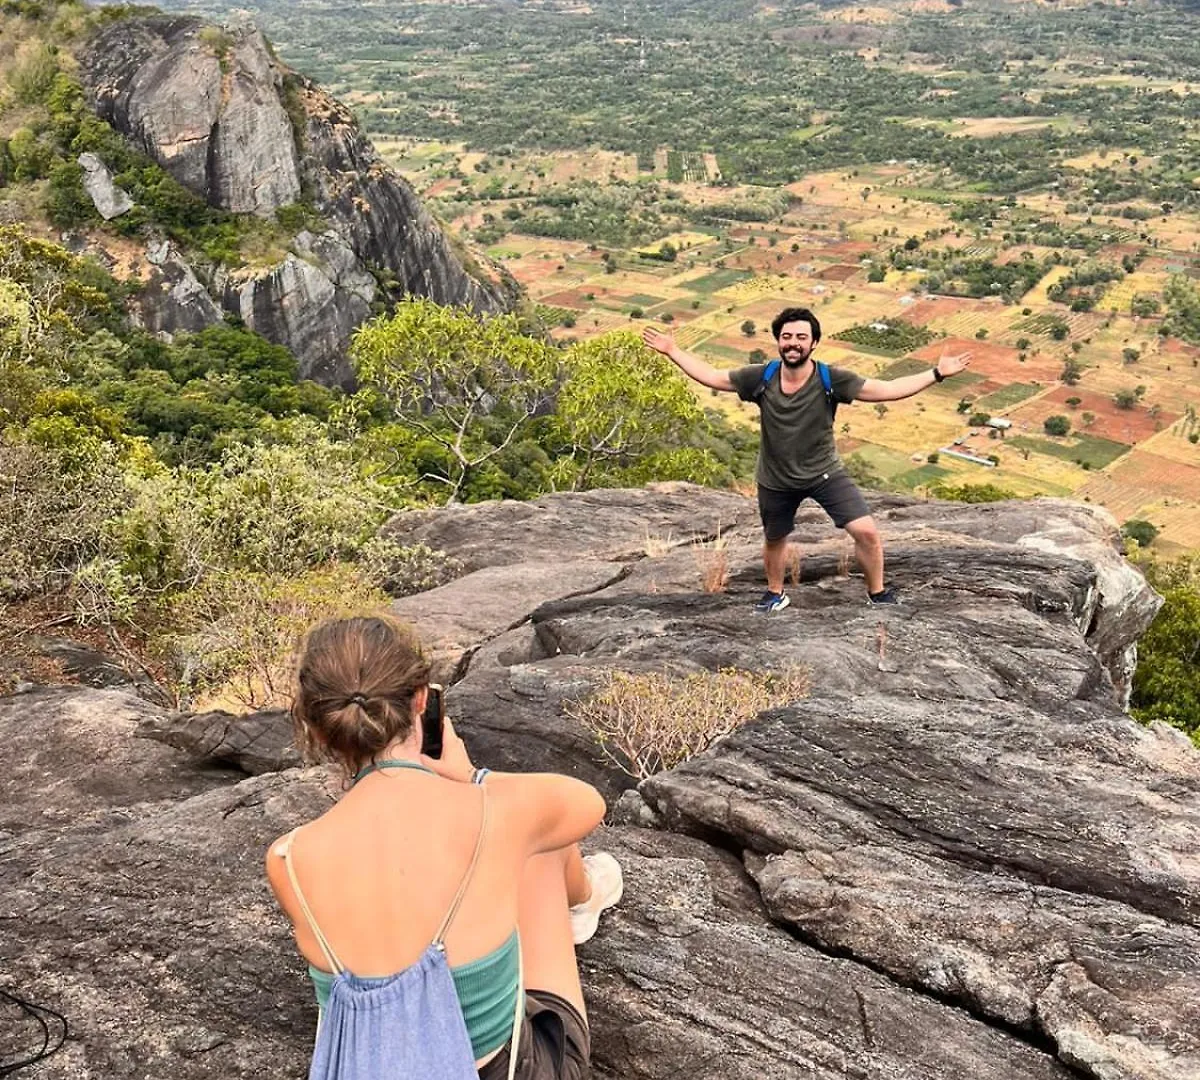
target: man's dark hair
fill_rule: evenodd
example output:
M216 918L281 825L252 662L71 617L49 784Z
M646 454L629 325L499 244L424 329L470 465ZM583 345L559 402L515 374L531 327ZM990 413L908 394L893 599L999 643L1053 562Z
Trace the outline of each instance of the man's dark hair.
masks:
M775 317L771 324L772 336L778 341L783 326L792 322L802 321L810 324L814 346L821 338L821 330L819 321L813 312L806 308L786 308Z

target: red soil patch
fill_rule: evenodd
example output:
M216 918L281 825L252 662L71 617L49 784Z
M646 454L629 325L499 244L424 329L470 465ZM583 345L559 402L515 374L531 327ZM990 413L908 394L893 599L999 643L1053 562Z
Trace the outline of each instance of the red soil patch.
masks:
M524 259L519 261L509 262L505 264L507 270L522 284L528 284L542 281L547 278L555 275L560 264L554 260Z
M1200 495L1200 468L1163 458L1143 450L1135 449L1118 464L1109 475L1117 482L1126 482L1150 489L1158 493L1187 500L1196 500Z
M593 301L586 299L582 290L575 289L568 289L542 297L539 302L548 305L586 310Z
M798 256L778 247L774 248L759 247L738 252L728 259L730 267L741 269L754 269L769 273L783 273L791 269L801 261Z
M1178 355L1188 360L1200 358L1200 348L1173 337L1162 338L1160 351L1164 354L1173 354Z
M934 364L944 352L952 355L967 352L971 354L970 372L983 376L1002 387L1014 382L1047 384L1057 381L1062 365L1061 360L1047 355L1031 356L1023 364L1018 360L1019 352L1014 348L972 339L950 337L924 345L912 354L915 358ZM971 393L976 396L979 392L972 386Z
M1084 390L1079 387L1059 386L1043 398L1019 406L1010 414L1013 419L1023 421L1040 430L1043 420L1052 415L1065 415L1071 420L1073 431L1105 438L1130 445L1145 440L1177 419L1179 415L1161 412L1157 418L1150 416L1148 409L1140 406L1130 410L1118 409L1109 396ZM1082 415L1085 411L1092 413L1097 419L1088 427L1083 426ZM1076 396L1082 400L1075 410L1066 405L1066 399Z
M921 299L907 310L906 318L917 325L923 325L935 319L949 317L971 306L973 302L967 299L938 296Z
M846 240L831 244L823 249L822 254L826 257L832 256L839 259L854 258L859 258L870 253L874 250L874 245L866 242Z
M818 279L844 282L860 271L861 267L841 264L836 264L818 271L815 275Z

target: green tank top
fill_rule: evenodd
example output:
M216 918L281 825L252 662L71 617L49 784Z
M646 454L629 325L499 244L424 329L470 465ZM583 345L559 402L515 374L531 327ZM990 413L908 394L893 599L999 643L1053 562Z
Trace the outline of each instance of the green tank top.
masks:
M520 950L518 934L515 929L508 939L496 949L482 957L450 969L476 1061L501 1048L511 1038L520 980ZM308 971L314 985L318 1006L324 1011L335 976L309 964ZM355 783L371 772L387 768L409 768L431 773L433 771L418 763L401 759L388 759L366 767L353 778Z

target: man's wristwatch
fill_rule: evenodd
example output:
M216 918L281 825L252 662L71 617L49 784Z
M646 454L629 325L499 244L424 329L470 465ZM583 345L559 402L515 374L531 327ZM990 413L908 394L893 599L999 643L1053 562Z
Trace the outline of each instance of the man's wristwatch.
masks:
M948 377L940 372L936 364L931 370L936 383L941 383Z

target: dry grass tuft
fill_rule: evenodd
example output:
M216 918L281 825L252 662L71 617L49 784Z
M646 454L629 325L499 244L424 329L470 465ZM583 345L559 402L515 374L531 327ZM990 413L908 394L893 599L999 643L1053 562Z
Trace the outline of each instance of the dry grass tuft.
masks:
M854 551L854 546L852 541L846 541L843 544L839 553L837 567L837 579L845 579L849 577L850 564Z
M564 713L582 724L595 735L604 754L625 773L639 780L675 766L709 748L767 708L783 706L808 695L810 684L808 672L794 667L781 673L743 671L732 669L678 676L662 673L610 673L606 686L592 697L565 705Z
M802 574L803 551L799 544L789 543L786 550L786 573L789 581L795 587L799 586Z
M647 531L643 549L646 556L650 558L658 558L667 554L673 548L672 534L669 530L665 535L652 535Z
M699 571L703 591L710 594L723 593L726 589L728 581L728 541L721 533L718 525L717 533L711 541L694 541L693 548Z

